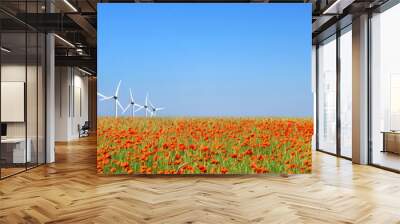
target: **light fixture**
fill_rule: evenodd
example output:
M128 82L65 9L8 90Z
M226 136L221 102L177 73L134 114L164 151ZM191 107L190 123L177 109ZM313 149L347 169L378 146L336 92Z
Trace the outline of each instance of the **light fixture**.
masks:
M0 47L1 51L3 51L7 53L10 53L12 51L4 47L1 47L1 49Z
M65 4L67 4L74 12L78 12L78 10L67 0L63 0Z
M78 67L78 70L84 73L84 74L88 74L86 75L92 76L92 73L89 72L85 70Z
M77 48L76 51L78 55L84 55L84 52L82 48Z
M75 48L75 45L65 39L60 36L56 34L53 35L65 43L73 48Z
M356 0L337 0L325 10L324 11L322 14L325 15L334 14L338 15L343 13L343 10L353 3Z

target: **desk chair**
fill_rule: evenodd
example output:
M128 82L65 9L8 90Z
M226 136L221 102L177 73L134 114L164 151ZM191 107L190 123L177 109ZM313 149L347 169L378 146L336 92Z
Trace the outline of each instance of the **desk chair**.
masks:
M83 137L87 137L89 135L90 125L89 121L85 121L84 125L82 126L78 125L79 138Z

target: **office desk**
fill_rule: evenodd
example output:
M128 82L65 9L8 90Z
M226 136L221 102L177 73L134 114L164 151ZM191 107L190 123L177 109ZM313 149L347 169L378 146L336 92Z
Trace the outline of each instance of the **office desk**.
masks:
M30 138L28 138L26 142L28 143L25 152L25 138L8 138L4 139L1 139L1 147L2 152L1 153L2 159L6 159L6 163L12 163L16 164L21 163L31 162L31 145L32 143Z
M390 152L398 154L400 154L400 132L398 131L385 131L380 133L384 134L383 135L383 148L382 152Z

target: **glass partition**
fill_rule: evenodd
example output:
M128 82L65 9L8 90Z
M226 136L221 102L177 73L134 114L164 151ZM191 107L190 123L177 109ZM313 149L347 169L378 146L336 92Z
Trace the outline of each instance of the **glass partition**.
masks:
M38 106L37 108L38 103L37 100L38 96L37 92L38 90L37 86L38 72L38 65L37 67L38 59L38 51L37 47L38 43L38 36L36 32L28 32L27 35L27 73L27 91L26 95L27 113L27 150L31 151L30 156L30 160L27 164L28 168L33 167L37 165L38 155L37 149L38 149L37 133L38 131Z
M27 128L26 123L26 81L27 69L26 62L27 58L26 45L26 32L3 33L1 35L1 45L2 49L1 64L1 114L1 126L2 131L1 142L1 156L2 166L1 175L4 177L26 170L26 162L31 162L31 151L26 149L27 144L26 139Z
M336 153L336 75L337 77L336 68L336 36L334 35L319 45L318 50L318 149L324 151L331 153Z
M400 43L400 33L398 27L398 23L400 20L400 4L399 4L379 14L375 14L371 19L372 60L371 85L371 109L370 114L372 123L370 132L372 142L371 155L371 161L373 164L396 170L400 170L400 65L399 61Z
M1 49L0 66L1 95L0 100L1 139L0 150L0 178L4 178L36 166L45 163L45 61L46 57L45 48L46 41L45 34L10 16L0 12L0 45ZM0 7L12 7L16 9L18 13L39 13L43 12L44 1L19 1L17 5L15 1L13 2L1 2ZM16 8L12 6L19 6Z
M341 31L340 42L340 102L340 155L349 158L353 157L352 156L352 33L351 26L349 26Z
M37 142L38 152L37 161L39 165L45 163L45 157L46 159L45 150L45 98L46 100L45 92L46 94L45 87L46 87L45 80L46 82L45 75L46 56L45 47L46 41L44 33L38 33L38 63L37 67L38 71L37 80L37 103L38 101L37 110L37 127L38 131L37 138Z

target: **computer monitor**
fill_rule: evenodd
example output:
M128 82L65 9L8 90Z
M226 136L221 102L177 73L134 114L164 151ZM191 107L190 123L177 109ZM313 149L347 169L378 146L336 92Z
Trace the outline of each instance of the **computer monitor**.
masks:
M1 136L3 137L7 136L7 124L5 123L1 123Z

